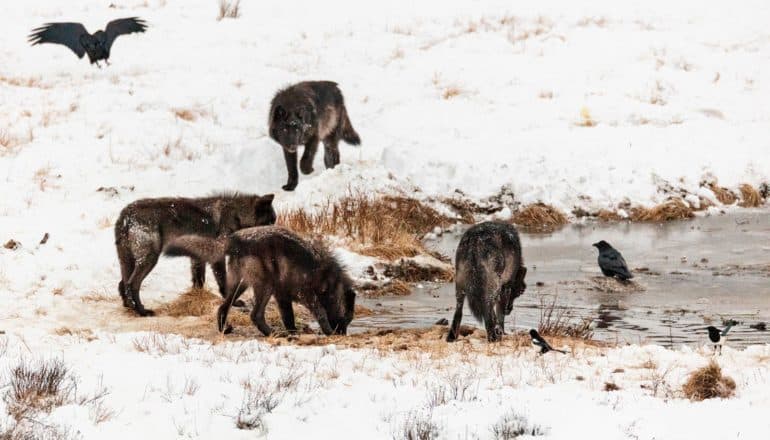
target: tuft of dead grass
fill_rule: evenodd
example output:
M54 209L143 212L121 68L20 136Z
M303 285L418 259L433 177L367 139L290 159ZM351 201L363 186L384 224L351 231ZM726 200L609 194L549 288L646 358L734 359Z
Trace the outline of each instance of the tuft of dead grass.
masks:
M592 320L587 318L575 321L566 307L558 306L556 297L555 296L549 304L543 297L540 301L540 317L538 327L538 331L542 336L557 337L565 337L585 340L589 340L593 337Z
M217 20L219 21L225 18L239 18L241 13L240 6L240 0L219 0L218 7L218 15Z
M663 203L650 208L639 207L631 208L630 213L630 217L632 221L645 222L661 222L688 219L694 217L693 209L683 201L677 198L673 198Z
M752 186L748 184L743 184L739 187L741 194L741 201L738 206L745 207L758 207L762 205L763 199L759 191Z
M411 257L428 252L420 240L422 236L437 226L448 226L453 220L441 214L434 209L413 198L394 196L375 198L360 193L350 195L333 202L329 201L323 206L313 212L297 209L279 214L277 223L305 236L337 236L348 240L357 252L367 255L392 260L403 257Z
M55 359L40 362L36 364L27 362L23 360L11 370L9 388L3 397L9 413L17 422L32 413L43 411L48 412L54 408L63 405L71 399L75 391L75 383L68 369L61 360Z
M610 222L619 221L623 219L617 212L608 210L600 210L596 215L597 219L604 222Z
M682 390L685 396L691 400L696 401L700 401L712 398L728 398L733 396L736 388L736 384L734 380L727 376L723 376L721 368L713 359L708 365L692 372L687 381L683 386Z
M554 207L543 203L535 203L524 207L513 215L512 220L513 223L533 232L551 232L568 223L566 215Z
M373 298L384 296L403 296L410 295L412 291L412 288L409 283L398 279L394 279L387 284L362 290L362 292L366 297Z
M580 111L580 116L579 120L575 124L576 126L585 127L593 127L597 125L597 121L593 118L588 108L583 106Z
M454 280L454 272L453 267L449 264L434 265L420 264L413 260L409 259L402 259L395 263L386 265L384 275L391 278L408 282L418 282L422 281L441 282L450 282Z
M462 94L463 92L459 87L455 86L448 86L443 89L441 96L444 100L448 100L458 96Z
M731 205L736 202L737 199L735 194L727 188L718 186L715 182L708 185L710 190L714 193L718 201L724 205Z

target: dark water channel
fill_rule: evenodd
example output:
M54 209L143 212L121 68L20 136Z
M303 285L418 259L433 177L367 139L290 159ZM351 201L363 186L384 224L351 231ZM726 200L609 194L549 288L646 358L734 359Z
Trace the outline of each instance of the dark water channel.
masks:
M524 257L529 270L527 277L528 290L516 301L514 312L506 319L506 329L537 327L544 305L553 302L570 314L573 320L591 319L595 339L635 343L651 342L665 345L706 344L705 326L712 324L721 327L723 320L734 319L742 323L730 332L729 344L736 347L760 343L770 343L770 331L761 331L749 327L762 322L770 324L770 211L757 210L725 215L702 217L687 221L658 224L620 223L609 224L593 223L571 225L550 234L521 234ZM409 296L361 300L365 305L381 313L354 321L351 331L380 327L420 327L432 324L440 318L451 319L454 308L454 285L426 284ZM627 286L601 276L596 262L597 250L590 245L603 238L621 251L635 275L635 285ZM463 231L452 231L429 243L435 249L452 257ZM464 324L478 325L465 307Z

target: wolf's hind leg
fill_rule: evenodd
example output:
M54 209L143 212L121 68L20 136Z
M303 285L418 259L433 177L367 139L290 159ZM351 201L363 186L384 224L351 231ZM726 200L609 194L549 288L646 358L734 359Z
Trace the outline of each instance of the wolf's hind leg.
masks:
M121 275L121 280L118 286L119 294L125 307L133 308L133 304L126 292L126 283L133 272L135 267L135 260L131 252L127 250L119 250L118 253Z
M159 254L155 253L152 253L141 258L138 258L133 272L127 282L127 287L126 294L133 302L133 307L136 313L140 316L151 316L155 314L152 310L145 309L141 302L139 294L140 288L143 281L152 270L158 261Z
M193 288L198 289L202 289L204 285L205 281L205 262L195 258L191 258L191 266L192 282Z
M324 139L324 163L327 169L333 168L340 163L340 157L338 145L339 141L339 137L336 132L331 134Z
M282 297L278 302L279 310L281 317L283 323L286 330L291 333L296 333L297 331L291 298Z
M252 321L265 336L270 336L272 333L272 328L266 323L264 315L267 304L271 296L270 291L265 291L264 286L260 286L260 290L254 289L255 304L250 315Z

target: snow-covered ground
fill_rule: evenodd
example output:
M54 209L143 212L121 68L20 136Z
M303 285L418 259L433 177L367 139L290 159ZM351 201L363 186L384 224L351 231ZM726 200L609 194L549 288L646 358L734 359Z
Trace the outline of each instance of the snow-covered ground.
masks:
M116 410L114 418L96 426L83 405L62 406L43 421L73 427L87 438L253 437L254 431L237 431L233 418L243 402L242 378L277 378L296 368L300 382L265 419L269 438L329 437L392 438L405 417L424 417L430 384L460 375L472 375L473 398L451 399L431 410L442 438L489 438L489 427L511 408L547 430L551 438L767 439L770 386L768 347L752 347L741 352L727 350L721 364L739 384L736 399L695 404L638 387L652 379L630 369L650 359L677 386L688 371L707 362L707 353L646 347L602 349L565 357L536 358L530 353L431 361L419 353L396 355L329 348L274 348L259 342L217 344L187 342L174 354L139 353L132 342L147 335L100 331L118 305L92 307L83 296L117 296L118 271L111 226L122 206L139 197L204 194L223 189L277 194L276 207L307 206L354 191L402 193L424 197L448 195L458 189L473 198L489 197L507 184L521 203L546 202L565 210L611 208L625 201L649 206L667 197L657 189L666 183L696 194L704 178L731 188L770 181L770 86L767 74L770 63L770 4L759 0L734 3L711 1L582 2L438 1L243 1L241 18L218 21L216 0L27 0L2 9L0 41L0 242L13 239L21 243L19 250L0 249L0 329L5 331L0 375L21 358L60 357L76 371L86 394L100 378L111 391L104 404ZM302 176L294 194L279 190L287 177L280 148L267 137L266 115L272 94L282 86L305 79L330 79L341 84L353 124L364 141L360 148L342 146L342 166L326 172L319 156L313 176ZM25 38L31 29L49 21L81 21L92 32L113 18L137 15L149 21L148 33L120 37L113 47L110 67L99 70L60 46L29 47ZM163 259L143 285L143 298L150 307L173 300L189 283L187 261ZM92 328L98 339L91 341L52 333L59 327ZM623 390L607 394L600 389L616 367L627 371L616 380ZM185 377L199 384L197 392L184 394Z

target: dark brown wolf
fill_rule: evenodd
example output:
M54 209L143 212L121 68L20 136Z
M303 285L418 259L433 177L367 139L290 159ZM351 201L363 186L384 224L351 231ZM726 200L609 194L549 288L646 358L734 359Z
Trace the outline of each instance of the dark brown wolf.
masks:
M121 272L121 280L118 288L125 307L133 308L139 316L153 315L153 311L143 308L139 294L141 284L157 263L164 247L176 237L192 234L213 238L227 235L240 229L260 225L274 224L277 217L272 205L274 196L270 194L264 196L241 194L221 194L203 198L163 198L138 200L126 206L121 212L115 224L115 239ZM202 287L205 279L205 264L202 260L193 258L192 265L192 281L194 287ZM210 261L221 294L225 297L225 259Z
M271 296L276 299L282 320L287 331L296 332L292 302L300 302L315 316L323 334L346 334L347 328L354 316L355 294L352 282L343 267L323 243L319 241L308 241L288 230L277 226L266 226L240 230L224 240L215 240L199 236L180 237L166 248L165 254L171 256L190 256L206 261L218 261L225 253L228 257L227 288L228 294L218 311L217 319L219 331L228 333L233 329L225 323L230 307L249 286L254 292L255 304L251 314L251 320L264 335L270 335L273 331L264 318L265 309Z
M526 286L524 280L527 270L523 263L520 241L517 230L510 224L499 222L483 222L470 228L463 234L456 253L456 309L447 339L448 343L456 340L462 318L464 301L467 295L469 308L476 319L484 322L489 342L499 341L504 333L504 318L513 310L513 300L525 292Z
M269 117L269 136L282 146L288 174L288 183L282 187L287 191L293 191L298 183L297 160L297 149L301 144L305 147L300 163L300 169L305 174L313 173L313 163L319 140L324 142L324 163L327 168L334 168L340 161L338 145L340 138L350 145L359 145L361 141L359 136L353 128L345 106L343 96L336 83L329 81L312 81L298 83L278 92L272 100Z

